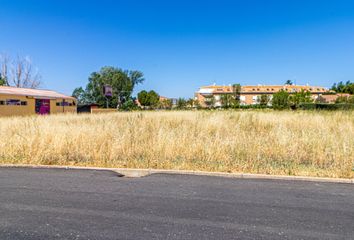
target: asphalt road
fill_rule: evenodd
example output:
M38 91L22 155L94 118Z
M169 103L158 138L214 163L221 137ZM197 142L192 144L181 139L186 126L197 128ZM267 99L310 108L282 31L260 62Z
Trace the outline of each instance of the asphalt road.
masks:
M334 239L354 239L354 185L344 184L263 180L243 180L212 177L172 175L154 175L142 178L121 178L110 172L71 170L16 169L0 168L0 239L22 240L55 239L183 239Z

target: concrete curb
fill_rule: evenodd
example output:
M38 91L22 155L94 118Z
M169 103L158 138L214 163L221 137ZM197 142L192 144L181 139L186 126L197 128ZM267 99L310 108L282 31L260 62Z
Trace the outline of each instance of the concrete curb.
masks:
M67 166L49 165L34 165L0 164L0 168L23 168L46 169L55 169L78 170L84 170L107 171L111 171L123 176L132 178L136 178L143 177L154 174L162 174L185 175L208 176L222 177L242 179L260 179L277 180L300 181L320 182L337 183L341 183L354 184L354 179L334 178L315 177L299 176L291 176L273 175L259 174L237 173L208 172L200 171L173 170L153 169L140 169L118 168L110 168L88 167Z

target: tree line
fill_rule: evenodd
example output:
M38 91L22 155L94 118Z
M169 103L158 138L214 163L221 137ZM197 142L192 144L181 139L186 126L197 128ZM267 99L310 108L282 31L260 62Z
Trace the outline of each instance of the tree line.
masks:
M195 109L205 108L210 109L215 108L216 98L212 95L206 95L204 101L204 106L202 107L198 100L192 98L188 99L181 98L173 99L162 98L158 93L153 90L148 91L143 90L138 93L136 98L131 95L135 86L142 83L145 79L143 73L139 71L124 70L119 68L111 67L103 67L98 72L94 72L90 75L88 83L85 89L81 87L74 89L73 96L77 98L80 104L87 104L94 103L102 107L106 107L108 101L108 107L124 110L153 109L188 109L197 108ZM261 94L257 99L256 104L247 106L243 106L240 99L241 93L241 84L233 84L231 94L221 94L218 107L226 109L231 108L262 108L285 109L297 109L303 104L318 103L322 103L325 101L320 97L315 101L311 96L310 92L303 90L291 94L287 91L283 90L271 95ZM352 93L353 84L349 81L345 83L340 82L332 87L333 91L341 93ZM108 98L104 96L103 87L106 85L112 86L113 92L112 96ZM336 103L353 103L354 97L339 97ZM284 83L288 85L293 85L292 80L288 80Z
M108 66L102 68L98 71L91 73L88 79L88 84L84 87L79 87L74 90L72 96L78 99L79 104L96 104L100 107L105 107L129 110L142 108L145 109L170 109L174 108L179 109L202 108L199 102L192 98L188 99L180 98L174 100L165 98L160 98L159 94L153 90L149 91L144 90L138 93L136 98L132 96L133 91L136 86L144 82L144 75L141 71L135 70L126 70L116 67ZM0 85L27 88L37 88L42 85L41 76L37 67L34 66L30 57L20 57L12 58L5 54L0 54ZM315 102L311 97L311 93L304 90L291 94L283 90L271 95L262 94L258 97L257 102L253 107L271 107L275 109L299 108L301 104L314 103L324 103L324 99L320 96ZM220 97L221 108L242 108L240 99L241 89L241 84L234 84L232 87L232 94L222 94ZM331 90L335 93L341 93L354 95L354 82L348 81L345 82L341 81L332 85ZM205 96L205 108L214 108L216 100L212 94ZM337 98L336 103L354 103L354 96L346 96L344 95ZM112 89L112 96L105 96L103 89L108 84ZM293 85L292 80L286 80L285 85Z
M335 82L331 88L331 90L336 92L337 93L341 93L354 94L354 82L348 81L344 83L342 82L344 81L339 81L341 82L336 83Z

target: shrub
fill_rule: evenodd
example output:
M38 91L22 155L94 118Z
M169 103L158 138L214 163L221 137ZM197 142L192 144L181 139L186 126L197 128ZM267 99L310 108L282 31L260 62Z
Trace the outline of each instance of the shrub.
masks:
M273 108L276 109L280 110L284 109L288 109L289 107L289 93L283 90L281 90L273 95L272 104Z
M303 103L301 104L300 105L300 109L305 110L354 110L354 104L346 103L331 104L325 103Z
M119 109L120 110L124 111L128 111L139 110L139 108L131 98L130 100L129 100L122 105Z

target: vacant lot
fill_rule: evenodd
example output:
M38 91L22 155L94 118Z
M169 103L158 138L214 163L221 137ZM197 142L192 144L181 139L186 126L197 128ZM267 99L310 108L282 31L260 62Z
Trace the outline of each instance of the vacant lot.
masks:
M65 165L116 167L174 169L259 173L338 177L354 178L354 154L354 112L307 112L237 111L193 112L152 112L118 113L95 115L63 115L4 118L0 119L0 163L11 163Z

